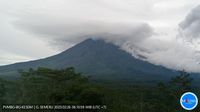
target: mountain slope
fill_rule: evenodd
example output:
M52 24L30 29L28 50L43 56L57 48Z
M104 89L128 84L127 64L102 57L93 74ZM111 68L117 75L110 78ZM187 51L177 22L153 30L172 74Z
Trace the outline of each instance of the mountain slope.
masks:
M153 79L158 79L162 78L163 79L168 78L177 73L173 71L165 68L161 66L157 66L149 63L145 61L139 60L135 58L128 53L122 50L118 47L112 44L104 42L103 40L96 40L88 39L67 50L57 55L43 59L38 60L34 61L18 63L0 67L0 73L6 74L7 73L12 72L10 73L15 72L20 69L24 69L26 70L30 68L44 67L55 68L59 69L73 66L74 67L80 72L90 75L93 77L103 78L107 78L109 77L110 79L115 78L127 79L132 78L137 79L137 78L141 79L145 78L146 79L150 78Z

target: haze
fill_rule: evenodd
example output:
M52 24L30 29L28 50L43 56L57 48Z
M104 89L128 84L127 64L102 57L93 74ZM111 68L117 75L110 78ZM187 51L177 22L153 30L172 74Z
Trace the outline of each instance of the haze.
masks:
M88 38L101 39L119 46L124 50L130 53L137 58L145 57L142 59L157 65L162 65L166 67L179 70L184 69L191 72L200 72L200 11L199 0L143 0L64 0L18 0L16 1L0 0L0 61L0 65L4 65L18 62L38 59L54 55Z

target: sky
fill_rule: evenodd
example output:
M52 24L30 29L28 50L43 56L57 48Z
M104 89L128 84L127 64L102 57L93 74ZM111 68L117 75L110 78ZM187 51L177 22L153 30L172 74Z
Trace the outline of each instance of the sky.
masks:
M157 65L161 65L173 69L180 70L184 69L190 72L200 72L200 0L18 0L14 1L4 0L0 0L0 65L12 64L13 63L38 59L47 57L61 52L88 38L99 39L103 39L108 42L118 45L121 49L130 53L135 57Z

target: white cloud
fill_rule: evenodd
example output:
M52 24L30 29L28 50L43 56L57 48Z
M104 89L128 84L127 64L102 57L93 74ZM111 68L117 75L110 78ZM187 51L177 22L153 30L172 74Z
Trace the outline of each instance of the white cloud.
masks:
M200 55L199 50L197 50L194 46L180 38L176 38L167 40L163 40L159 39L156 37L152 37L147 39L141 43L136 45L131 43L127 43L122 46L122 48L131 53L137 57L140 58L140 56L145 57L144 60L148 61L157 65L162 65L168 68L180 70L184 69L190 72L199 72L200 64Z
M19 55L23 57L29 57L32 59L39 59L39 58L52 55L60 51L53 49L55 46L60 45L65 49L89 37L102 38L121 46L125 50L131 53L147 57L144 59L154 64L163 65L175 69L185 69L189 71L200 72L199 59L200 59L199 54L200 47L197 40L190 42L182 35L178 34L179 24L192 9L198 5L199 0L194 1L182 0L125 0L66 0L24 0L12 1L0 0L0 24L1 22L0 31L0 49L9 52L6 54L15 54L11 63L17 61L16 55ZM196 26L191 25L183 30L192 34L189 35L196 35L198 32L198 22ZM188 26L186 23L192 14L192 12L187 17L183 26ZM7 63L1 61L0 64Z
M11 53L4 51L0 50L0 55L1 53L0 58L0 64L3 65L4 65L15 62L20 62L29 60L32 58L24 56L12 53Z
M182 36L183 36L189 39L200 38L200 5L198 6L191 11L187 16L183 22L182 21L180 25L180 29Z

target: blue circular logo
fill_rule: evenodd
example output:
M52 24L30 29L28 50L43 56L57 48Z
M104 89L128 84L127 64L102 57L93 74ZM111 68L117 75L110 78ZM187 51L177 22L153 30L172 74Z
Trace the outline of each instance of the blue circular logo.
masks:
M180 102L182 107L186 110L192 110L196 107L198 103L198 99L196 95L194 93L190 92L188 92L184 93L181 97Z

